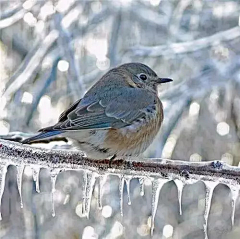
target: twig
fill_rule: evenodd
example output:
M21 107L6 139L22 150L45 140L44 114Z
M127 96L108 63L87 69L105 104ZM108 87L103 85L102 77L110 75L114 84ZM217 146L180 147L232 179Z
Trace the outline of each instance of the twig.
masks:
M172 103L171 106L170 113L166 114L164 122L162 128L161 134L158 141L157 145L156 154L157 155L161 156L162 154L163 148L169 136L173 130L176 126L185 109L189 106L191 102L191 98L190 97L186 97L177 102L173 105Z
M10 17L15 14L20 10L22 9L22 4L20 3L18 4L12 8L4 11L5 12L0 13L0 20L2 20Z
M81 152L61 150L52 150L36 148L27 145L23 145L19 143L0 140L0 164L29 165L37 165L41 167L62 170L89 170L101 174L128 175L135 177L143 176L148 177L162 177L171 179L175 179L179 178L188 182L198 180L212 181L234 185L240 185L240 167L230 166L224 163L218 161L208 162L187 162L174 160L156 159L146 159L139 161L132 160L128 158L124 159L114 160L111 164L111 168L109 167L110 163L110 159L100 160L96 160L85 157Z
M240 27L237 26L228 30L219 32L210 36L195 40L181 43L173 43L169 45L163 45L151 47L143 46L138 46L130 48L130 52L131 50L135 55L142 56L155 56L153 57L175 54L180 54L192 52L203 49L208 47L213 46L219 45L220 42L233 40L239 37L240 37Z
M119 38L119 34L122 20L122 12L121 7L116 15L113 21L112 26L111 37L109 45L108 54L109 59L111 59L111 64L110 62L111 67L116 65L118 60L117 57L117 43Z
M67 75L68 79L68 82L72 91L76 92L76 94L74 94L74 101L78 99L75 97L77 97L82 94L83 91L84 93L84 88L82 84L77 84L78 80L80 76L79 68L76 60L73 48L71 45L71 40L69 32L68 33L66 29L64 29L61 23L62 22L62 18L61 14L55 14L54 19L55 26L59 33L59 36L57 40L58 46L61 51L62 51L62 55L64 55L66 59L69 63L69 74Z
M149 26L157 27L158 31L161 31L162 34L166 34L167 32L167 18L163 15L165 14L159 14L158 12L154 11L147 7L143 5L139 4L135 5L136 4L132 4L132 6L128 8L125 9L126 12L130 12L128 13L135 18L138 21Z
M5 87L6 89L7 90L10 85L14 83L17 78L18 78L20 74L22 74L30 62L32 58L36 53L38 48L39 48L40 44L40 42L42 41L38 40L33 47L28 53L21 64L18 68L14 73L8 80Z
M18 76L15 79L9 86L4 93L4 97L8 98L26 82L37 74L37 70L40 68L42 60L48 52L48 51L53 44L55 42L59 35L57 31L53 30L45 37L45 38L42 43L38 48L35 53L29 60L28 64L25 63L23 67L23 71L22 72L20 71Z
M40 0L38 3L38 1L34 4L27 10L21 7L23 6L23 5L26 1L25 2L21 4L21 3L16 6L15 7L0 14L0 29L2 29L10 26L14 24L23 18L24 14L27 12L36 5L42 4Z
M177 6L174 11L172 15L171 14L172 18L170 21L169 26L169 30L170 40L173 41L178 40L178 37L182 35L180 34L179 33L180 27L180 23L183 16L183 13L187 7L191 4L192 1L190 0L180 0L177 5Z
M0 29L6 28L12 25L23 18L23 17L26 12L26 10L24 9L22 9L18 11L9 17L1 19L0 22Z
M71 35L70 37L75 40L77 37L81 37L87 34L87 32L89 32L96 28L98 25L110 17L112 14L111 10L107 7L104 7L101 12L97 13L90 17L87 23L80 25L79 25L77 29L76 26L72 26L73 24L68 27L70 33L71 31ZM74 27L74 32L73 30Z
M46 78L44 73L44 83L40 88L39 86L37 94L34 98L34 100L32 104L28 114L25 118L26 125L30 125L29 124L38 105L42 96L43 96L53 81L54 82L56 79L57 70L57 66L59 59L59 57L53 64L52 68L48 77ZM41 78L40 81L41 82L43 82Z

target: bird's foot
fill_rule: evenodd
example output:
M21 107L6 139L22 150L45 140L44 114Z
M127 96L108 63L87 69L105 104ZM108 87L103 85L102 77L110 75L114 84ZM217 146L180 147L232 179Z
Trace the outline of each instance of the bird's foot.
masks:
M112 168L112 164L113 160L118 156L115 154L111 157L110 156L109 163L109 168Z

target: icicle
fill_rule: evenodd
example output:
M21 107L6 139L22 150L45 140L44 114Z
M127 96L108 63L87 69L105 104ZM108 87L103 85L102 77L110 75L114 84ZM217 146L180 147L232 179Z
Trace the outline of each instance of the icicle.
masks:
M120 213L122 217L123 215L123 194L124 184L125 180L123 175L121 175L119 181L120 179L119 183L119 187L120 199Z
M54 198L54 194L56 189L55 188L56 180L59 173L59 170L54 169L52 170L51 171L51 184L52 188L51 192L52 202L52 216L55 217L55 211Z
M175 179L174 181L177 187L178 193L179 208L179 212L181 216L182 214L182 194L184 185L183 181L179 180L180 179Z
M205 206L204 219L204 223L203 227L205 236L205 239L208 239L207 231L208 221L209 214L211 205L211 203L213 192L215 188L218 184L218 182L206 181L202 181L205 183L206 189Z
M133 177L128 177L130 176L126 177L125 178L127 190L128 204L129 205L131 205L130 188L130 182L132 178Z
M17 185L19 193L20 199L20 205L22 209L23 207L22 192L22 179L25 166L23 165L19 165L21 166L17 166Z
M86 187L85 202L84 201L85 212L88 219L89 217L91 203L91 201L93 190L93 188L95 183L96 175L95 173L89 172L88 174L87 172L87 177L86 184L85 189Z
M85 171L84 170L83 181L83 197L82 210L82 214L84 215L86 214L86 210L85 206L86 198L87 184L87 174L89 174Z
M153 236L154 225L154 221L158 204L159 197L160 193L160 191L163 185L169 181L168 179L154 179L152 183L152 209L151 226L151 236Z
M145 179L143 178L139 178L140 188L140 195L143 196L144 196L144 189Z
M41 168L34 166L32 169L33 175L33 179L35 183L36 192L40 193L39 182L39 178L40 170Z
M102 197L103 193L102 189L103 191L103 186L106 180L106 176L100 175L98 179L98 197L97 202L98 200L98 207L101 211L102 207Z
M232 216L231 214L232 228L234 225L234 219L235 215L236 203L239 193L239 189L235 186L231 185L228 185L231 191L232 201Z
M7 170L8 165L6 164L0 164L0 209L1 209L1 205L2 197L4 191L5 181ZM2 218L1 211L0 212L0 220L2 220Z

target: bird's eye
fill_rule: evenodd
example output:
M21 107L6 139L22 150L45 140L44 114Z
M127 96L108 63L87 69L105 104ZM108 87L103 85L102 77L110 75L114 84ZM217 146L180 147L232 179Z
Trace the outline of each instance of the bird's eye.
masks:
M143 74L141 74L140 73L139 78L144 81L147 80L147 75Z

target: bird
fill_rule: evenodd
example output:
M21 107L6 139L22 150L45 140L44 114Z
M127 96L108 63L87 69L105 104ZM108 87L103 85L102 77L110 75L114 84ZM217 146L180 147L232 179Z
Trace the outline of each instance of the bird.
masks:
M172 81L172 79L166 78L160 78L151 68L144 64L140 63L125 63L110 70L104 75L87 91L83 97L74 103L60 115L58 122L52 126L40 129L38 135L25 139L22 143L27 144L36 142L43 139L49 139L58 135L71 139L76 148L84 152L89 158L96 159L104 159L109 158L137 156L142 154L150 145L156 136L161 126L163 119L163 107L162 103L158 97L158 85Z

